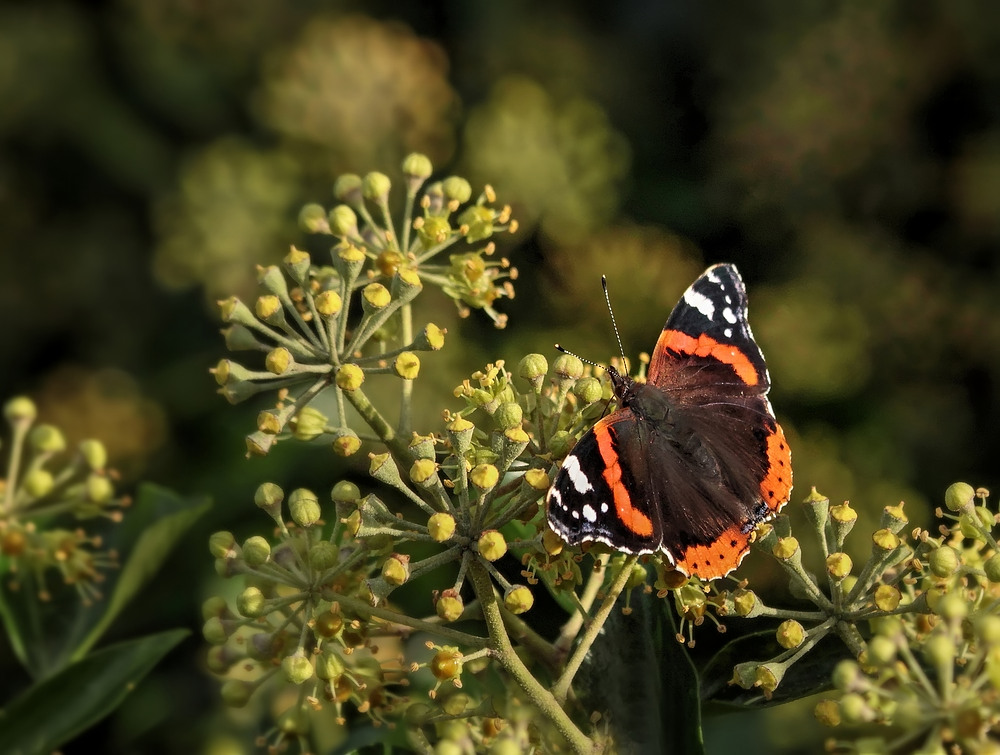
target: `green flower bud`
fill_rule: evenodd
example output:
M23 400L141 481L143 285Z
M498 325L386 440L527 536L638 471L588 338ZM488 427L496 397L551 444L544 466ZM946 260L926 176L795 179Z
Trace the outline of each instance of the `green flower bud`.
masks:
M831 520L838 543L842 543L847 535L853 527L857 520L857 512L851 508L849 502L845 501L844 503L831 506L829 511Z
M221 687L221 696L225 705L232 708L241 708L245 706L254 692L255 686L253 683L234 679L228 679Z
M442 181L441 186L442 191L447 200L456 202L460 204L467 202L471 198L472 190L468 181L462 177L456 176L450 176Z
M931 573L938 577L950 577L956 572L960 565L960 557L958 553L955 549L945 545L936 549L929 554L928 563Z
M243 590L237 598L236 603L237 609L240 614L247 618L256 618L263 615L267 612L266 599L262 591L257 586L249 586Z
M225 599L220 596L211 596L202 603L201 610L202 619L205 621L212 617L223 618L230 616L228 605Z
M566 431L560 430L553 434L549 442L549 449L555 459L563 458L568 453L575 443L575 439Z
M344 426L333 431L334 439L332 444L335 454L344 458L354 455L359 451L362 445L362 441L355 431Z
M209 541L209 548L210 552L214 557L227 559L234 558L238 555L235 538L231 532L227 531L218 531L211 535Z
M426 179L432 174L433 170L432 164L429 158L425 154L414 152L405 157L402 164L402 172L407 178Z
M35 404L31 399L21 396L8 400L4 406L4 415L7 421L12 425L21 424L29 424L35 420L37 416L37 408Z
M348 363L340 366L336 375L336 383L342 390L349 391L354 391L360 388L364 381L365 377L362 369L357 364Z
M494 413L493 418L499 428L505 430L521 426L523 416L523 412L521 406L515 402L508 402L499 405Z
M331 492L331 498L334 503L355 503L361 499L361 492L357 485L349 481L343 480L335 484Z
M28 443L34 450L40 453L52 454L62 452L66 446L65 439L61 431L52 425L44 424L40 424L33 428L28 436Z
M283 307L281 301L278 296L269 294L258 297L255 304L255 314L262 320L271 324L275 324L286 321L283 315Z
M528 587L521 585L515 585L507 590L504 597L504 607L514 615L521 614L529 610L533 604L533 595Z
M578 357L569 354L561 353L553 362L552 370L556 377L561 380L570 380L575 381L583 376L584 368L584 364Z
M323 680L336 680L345 672L346 668L338 652L330 649L325 649L316 659L315 669L317 677Z
M323 434L326 430L328 422L327 416L320 411L310 406L306 406L296 415L293 433L296 438L303 441L310 441Z
M78 448L81 455L89 467L93 471L100 471L104 470L107 464L107 452L105 446L101 441L94 439L87 439L80 442Z
M967 483L961 482L957 482L952 484L946 489L944 499L946 507L952 511L957 512L974 504L975 495L975 491L973 487Z
M308 252L297 249L293 244L288 254L284 257L282 261L289 274L297 284L302 285L306 282L311 265L311 258Z
M85 494L88 501L99 504L109 502L114 496L115 490L112 482L106 475L94 473L87 476L85 484Z
M996 553L989 558L984 564L984 571L989 581L993 583L1000 583L1000 553Z
M895 661L897 648L895 642L886 636L876 635L869 640L867 651L867 660L869 664L879 668L887 667Z
M798 621L789 619L782 622L777 629L776 634L777 641L782 648L789 649L799 647L805 639L805 631L802 625Z
M963 619L968 615L969 609L969 604L963 596L956 592L948 592L939 599L933 611L943 618L950 620L959 620Z
M321 516L321 507L315 494L308 489L300 488L293 491L289 497L289 509L292 520L301 527L309 527L317 523Z
M337 546L327 540L322 540L313 544L309 550L309 563L316 572L322 572L331 568L336 565L339 559L339 552Z
M362 195L361 191L362 183L361 177L354 174L344 174L337 177L334 183L333 189L333 193L336 199L353 204L360 202Z
M41 468L36 468L29 471L23 479L22 484L24 492L33 499L38 499L48 494L54 486L54 478L52 474L46 470Z
M228 633L222 619L218 617L210 617L203 625L202 633L205 640L212 645L224 645L228 640Z
M453 590L445 590L439 597L436 603L435 608L437 615L443 620L449 622L458 620L461 616L464 610L464 604L460 596Z
M542 381L548 372L548 363L544 355L532 353L525 356L521 359L518 365L518 375L529 382L537 390L540 386Z
M408 580L410 572L409 563L410 557L404 554L394 553L383 563L381 571L382 576L389 585L396 586L402 585Z
M844 722L848 724L855 725L871 721L876 717L875 713L861 695L856 693L847 693L840 699L840 713Z
M949 667L953 664L956 656L956 647L954 641L944 633L937 632L930 635L925 641L922 650L924 656L931 665L939 669Z
M292 683L298 685L302 684L312 678L315 670L312 661L300 651L292 655L285 657L282 661L282 669L287 680Z
M905 503L901 502L894 506L885 506L881 519L881 527L888 529L897 534L909 521L902 509Z
M308 233L329 233L329 226L327 220L326 211L321 205L314 203L304 205L299 213L298 220L299 226Z
M602 399L604 390L600 380L594 377L587 376L579 379L574 385L573 390L583 406L587 406L596 402Z
M979 617L976 621L975 626L978 637L986 644L990 646L995 646L1000 645L1000 617L993 614L987 614Z
M353 209L346 205L338 205L331 210L328 217L328 221L330 230L333 235L343 238L353 238L358 236L357 217Z
M393 367L397 375L405 379L413 380L418 376L420 367L420 358L415 354L408 351L404 351L398 355L394 361Z
M281 518L281 506L284 499L284 493L280 486L273 483L268 482L260 485L255 492L254 499L255 505L264 510L273 518L278 522Z
M486 530L480 536L478 540L478 548L481 556L488 561L495 561L503 556L507 550L507 544L503 535L498 530Z
M490 490L496 485L499 480L499 471L493 464L479 464L472 469L469 474L469 478L473 485L481 490L486 491Z
M323 317L332 317L338 314L342 309L343 305L343 301L339 293L332 290L324 290L315 296L314 301L317 312Z
M432 515L428 521L428 529L429 533L434 540L438 542L444 542L450 539L454 535L456 528L456 522L453 516L448 513L440 512Z
M286 373L294 363L294 359L290 351L284 347L277 347L269 352L265 359L265 366L268 371L275 375L281 375Z
M362 190L363 196L367 199L375 201L385 201L391 188L391 181L388 176L380 172L372 171L365 175L362 182Z
M271 550L270 545L264 537L260 536L252 536L245 541L242 548L244 561L252 568L256 568L267 562L270 557Z
M854 689L863 676L860 667L857 662L850 660L841 660L834 668L832 676L832 681L835 688L843 692L847 692Z

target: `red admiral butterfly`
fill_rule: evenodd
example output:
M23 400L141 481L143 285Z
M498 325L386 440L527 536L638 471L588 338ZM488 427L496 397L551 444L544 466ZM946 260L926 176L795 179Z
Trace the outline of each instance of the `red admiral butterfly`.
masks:
M596 540L628 553L663 553L676 570L708 580L724 576L737 567L747 552L754 526L774 515L788 501L792 485L790 451L767 397L770 381L765 361L748 324L746 291L735 265L721 264L710 267L689 287L668 318L654 349L645 385L607 367L619 407L584 435L567 456L546 498L549 526L570 544Z

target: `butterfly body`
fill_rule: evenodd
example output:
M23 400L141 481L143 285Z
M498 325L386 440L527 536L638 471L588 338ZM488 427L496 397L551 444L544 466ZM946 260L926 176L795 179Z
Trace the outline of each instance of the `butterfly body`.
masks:
M547 497L548 524L567 542L599 541L628 553L663 553L679 572L709 580L727 574L738 566L748 549L753 528L782 508L791 491L790 451L766 395L771 385L765 362L749 328L745 288L735 266L724 264L711 267L691 285L668 318L655 347L645 384L608 368L618 407L583 436L566 458Z

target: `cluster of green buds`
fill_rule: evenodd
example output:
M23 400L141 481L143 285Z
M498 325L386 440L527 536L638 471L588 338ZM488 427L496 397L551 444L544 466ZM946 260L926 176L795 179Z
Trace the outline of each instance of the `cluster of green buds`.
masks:
M107 450L99 440L87 439L79 443L75 453L68 453L64 433L52 425L36 423L37 408L29 398L17 397L4 404L4 416L11 430L6 476L0 483L0 549L7 578L19 584L26 581L35 588L40 599L47 600L52 596L46 582L48 572L57 571L65 583L73 586L85 605L100 597L99 585L103 578L102 571L117 566L116 553L103 550L100 536L89 533L81 526L70 529L58 526L59 522L93 520L98 517L121 522L123 508L130 500L116 495L112 471L107 468Z
M920 753L967 752L987 753L1000 752L996 744L1000 731L1000 550L995 537L996 513L987 506L989 491L956 482L945 492L945 509L937 509L937 516L944 520L936 534L918 530L912 534L916 543L898 567L873 582L869 591L871 636L854 660L841 661L832 677L840 697L825 699L816 706L816 717L828 726L847 727L875 722L893 727L894 735L842 743L844 752L890 752L901 748ZM867 576L863 569L856 586Z
M425 156L411 153L402 164L406 195L398 230L389 211L391 181L384 173L339 176L333 188L339 203L328 212L320 205L307 205L299 216L313 247L330 241L329 262L317 262L309 252L293 247L279 266L260 267L258 278L263 291L251 307L235 296L220 302L227 347L233 351L246 350L263 352L263 364L254 369L225 358L212 370L221 394L235 404L265 391L278 394L275 407L259 413L256 431L246 438L249 454L265 455L279 438L332 438L334 452L346 457L360 450L361 438L348 424L345 401L356 408L378 437L409 436L409 396L421 365L418 353L443 348L445 330L430 322L415 333L411 304L426 284L436 286L455 301L462 315L474 308L485 311L500 328L506 320L495 308L496 299L514 294L511 282L518 273L505 258L495 260L494 234L517 230L508 207L494 208L495 193L488 187L473 201L469 182L456 176L427 184L433 168ZM400 379L405 405L394 428L372 408L363 388L367 376L385 373ZM316 401L330 387L336 398ZM445 263L437 259L446 251L451 252Z

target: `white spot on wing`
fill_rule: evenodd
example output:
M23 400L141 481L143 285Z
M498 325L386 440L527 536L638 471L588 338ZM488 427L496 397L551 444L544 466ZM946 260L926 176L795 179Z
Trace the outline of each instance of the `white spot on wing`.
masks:
M595 522L597 518L597 514L593 507L589 503L584 505L582 512L585 519L591 523Z
M586 475L581 468L579 461L575 455L569 455L564 462L563 469L567 472L575 490L579 493L583 494L593 491L593 487Z
M609 508L607 502L602 502L600 505L600 510L602 514L606 514L608 512Z
M723 316L726 321L732 324L737 323L737 318L730 307L726 307L723 311Z
M730 338L733 336L733 332L732 328L726 328L725 327L724 332L725 337Z
M690 287L685 293L683 297L686 304L696 309L709 320L713 320L715 312L715 306L710 298L698 292Z

